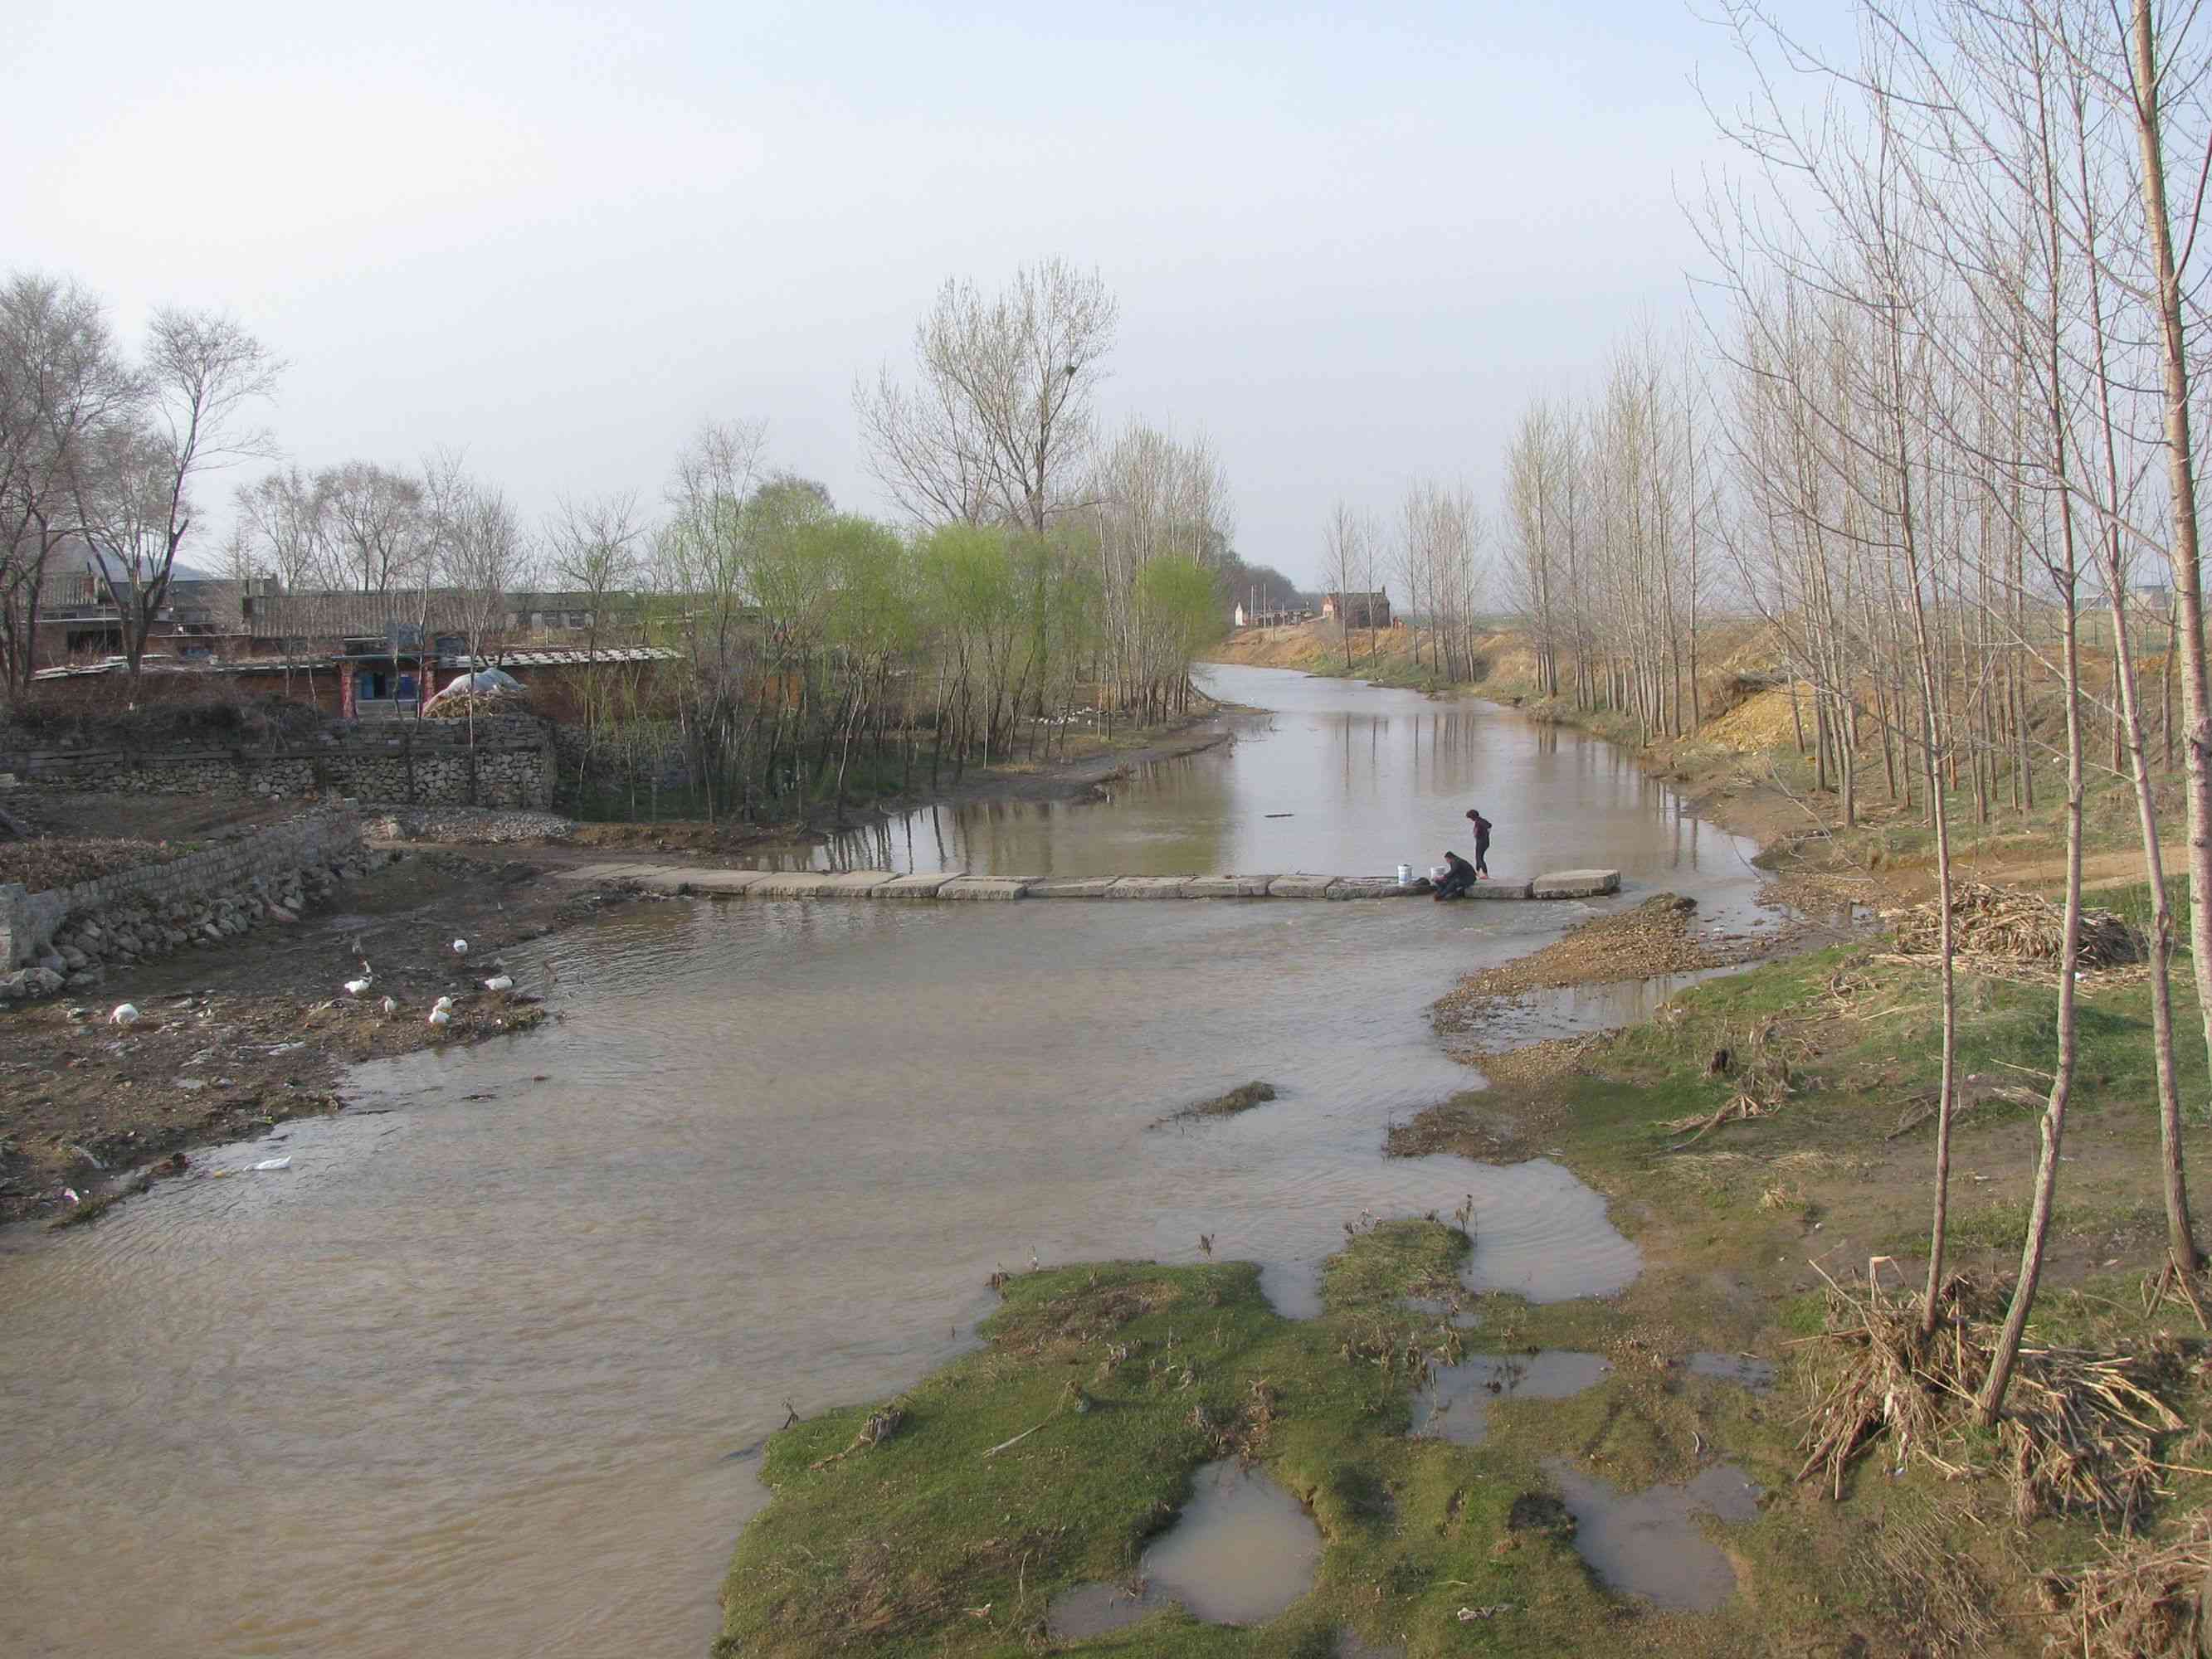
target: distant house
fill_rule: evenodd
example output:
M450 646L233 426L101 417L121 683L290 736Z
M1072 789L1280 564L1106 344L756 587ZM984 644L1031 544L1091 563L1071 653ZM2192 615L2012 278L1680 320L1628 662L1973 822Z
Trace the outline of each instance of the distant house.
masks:
M118 597L128 601L130 579L120 561L80 536L65 538L49 557L39 586L37 625L30 644L34 668L125 652L129 620ZM241 630L238 584L180 562L176 563L149 630L148 650L189 659L210 658L238 645Z
M1332 592L1322 596L1322 617L1335 620L1346 629L1387 629L1392 625L1391 607L1386 591L1369 592Z
M595 686L617 676L650 697L651 683L682 662L681 653L665 647L625 645L594 648L525 648L505 650L497 659L467 657L459 637L434 636L426 659L408 649L395 653L386 639L364 635L338 651L217 660L184 660L165 654L149 654L142 694L153 697L198 692L212 684L228 684L246 696L271 696L312 702L333 717L363 720L410 718L416 715L425 682L434 690L472 670L497 665L531 692L531 713L557 720L579 719ZM32 680L48 696L97 704L128 672L121 659L40 670Z

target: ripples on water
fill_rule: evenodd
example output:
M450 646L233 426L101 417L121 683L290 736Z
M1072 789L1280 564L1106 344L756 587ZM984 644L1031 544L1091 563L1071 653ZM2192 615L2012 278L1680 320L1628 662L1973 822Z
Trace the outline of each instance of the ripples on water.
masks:
M1545 1297L1618 1289L1637 1267L1594 1194L1546 1161L1497 1170L1449 1158L1385 1164L1383 1129L1470 1080L1436 1049L1424 1010L1458 972L1542 944L1583 907L1405 902L946 907L751 902L657 905L546 944L560 968L559 1024L534 1035L363 1068L352 1092L367 1111L300 1122L210 1160L217 1167L289 1151L283 1175L164 1182L88 1230L0 1237L1 1653L388 1654L441 1651L700 1653L732 1539L764 1498L744 1456L784 1415L893 1393L971 1342L994 1267L1122 1255L1194 1261L1204 1230L1224 1257L1259 1260L1269 1294L1289 1313L1314 1311L1317 1266L1352 1216L1452 1209L1472 1189L1478 1241L1468 1281ZM1231 1121L1152 1130L1165 1114L1255 1076L1278 1083L1280 1099ZM1726 860L1669 884L1738 903L1747 888L1729 842ZM1369 802L1369 841L1403 842L1419 799ZM1236 783L1260 743L1218 761ZM1647 805L1644 833L1671 837L1668 817Z

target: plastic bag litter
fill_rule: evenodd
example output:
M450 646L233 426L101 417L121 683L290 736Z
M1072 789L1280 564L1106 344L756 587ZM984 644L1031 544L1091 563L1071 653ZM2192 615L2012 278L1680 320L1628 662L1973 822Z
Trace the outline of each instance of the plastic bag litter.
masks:
M510 975L501 974L483 981L485 988L488 991L497 992L511 989L514 982Z
M272 1171L288 1170L292 1163L292 1155L287 1154L276 1158L262 1160L250 1166L250 1172Z

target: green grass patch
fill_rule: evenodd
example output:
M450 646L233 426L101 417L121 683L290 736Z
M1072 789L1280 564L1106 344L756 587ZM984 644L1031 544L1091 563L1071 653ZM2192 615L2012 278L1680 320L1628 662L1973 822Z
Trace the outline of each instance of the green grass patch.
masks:
M1032 1273L1006 1283L1004 1305L982 1328L988 1344L899 1395L896 1431L871 1445L862 1431L882 1401L822 1414L772 1437L763 1471L775 1496L739 1540L724 1592L723 1656L1018 1654L1044 1650L1156 1656L1331 1655L1344 1628L1419 1655L1470 1652L1535 1656L1570 1652L1626 1607L1596 1583L1563 1533L1508 1525L1515 1498L1546 1490L1545 1458L1576 1455L1625 1484L1687 1472L1694 1431L1728 1422L1739 1444L1775 1437L1745 1391L1630 1370L1569 1401L1498 1402L1489 1442L1474 1449L1411 1437L1419 1358L1446 1358L1447 1328L1404 1304L1455 1279L1470 1243L1451 1220L1405 1218L1358 1228L1325 1267L1323 1316L1296 1322L1273 1312L1246 1263L1172 1267L1130 1261ZM1056 1593L1085 1583L1126 1581L1188 1498L1194 1471L1224 1455L1249 1457L1307 1504L1326 1541L1314 1589L1277 1620L1250 1630L1206 1625L1168 1608L1126 1630L1061 1649L1047 1638L1047 1609ZM1753 1609L1741 1601L1696 1621L1662 1621L1645 1650L1667 1655L1739 1650L1748 1638ZM1498 1303L1501 1328L1559 1311ZM1512 1616L1462 1623L1458 1608L1504 1603ZM1764 1476L1779 1477L1779 1440Z

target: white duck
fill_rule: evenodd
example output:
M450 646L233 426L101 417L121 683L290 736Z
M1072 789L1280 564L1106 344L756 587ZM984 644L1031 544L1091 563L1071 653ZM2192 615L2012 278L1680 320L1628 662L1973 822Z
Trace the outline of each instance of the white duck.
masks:
M119 1025L129 1025L141 1018L140 1010L133 1004L125 1002L117 1006L110 1016L111 1024Z
M449 1024L452 1017L450 1008L443 1006L434 1006L428 1018L428 1023L434 1027L443 1028Z
M357 998L365 994L374 983L374 974L365 958L362 962L362 977L343 982L343 988L348 994Z
M398 1005L394 999L387 995L382 999L380 1006L382 1013L388 1018L398 1011Z

